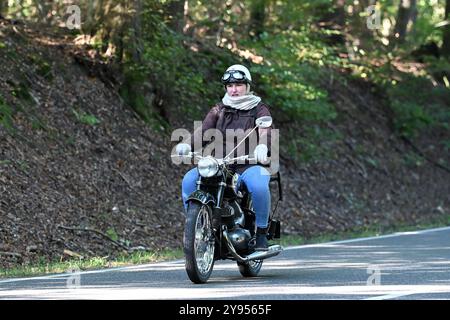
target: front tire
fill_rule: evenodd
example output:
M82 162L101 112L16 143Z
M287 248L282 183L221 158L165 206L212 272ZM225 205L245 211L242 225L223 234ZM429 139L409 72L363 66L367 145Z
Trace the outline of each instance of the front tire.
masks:
M183 246L185 257L185 263L186 271L191 281L195 283L206 283L212 273L214 262L214 256L215 240L212 227L211 215L211 210L209 206L195 202L190 202L188 206L186 221L185 225Z

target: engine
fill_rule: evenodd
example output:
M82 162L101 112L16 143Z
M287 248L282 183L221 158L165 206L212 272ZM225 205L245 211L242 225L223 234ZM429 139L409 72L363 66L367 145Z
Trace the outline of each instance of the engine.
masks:
M248 249L248 245L251 239L250 231L244 228L245 222L245 216L243 212L238 203L234 201L227 205L227 210L230 214L227 225L228 227L228 234L229 238L237 252L241 252Z
M235 226L239 226L243 227L245 224L245 217L243 212L239 205L234 201L228 203L228 202L224 201L224 205L220 212L221 217L224 224L226 224L229 230L233 229Z
M234 229L228 232L228 236L236 251L238 252L242 252L247 250L251 239L251 235L249 230L237 226L236 225Z

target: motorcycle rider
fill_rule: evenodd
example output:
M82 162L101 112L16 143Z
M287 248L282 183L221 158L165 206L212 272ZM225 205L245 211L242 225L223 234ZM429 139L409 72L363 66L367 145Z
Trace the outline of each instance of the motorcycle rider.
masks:
M227 69L221 79L226 92L222 100L209 111L202 123L202 136L206 130L214 128L220 130L224 136L227 129L235 130L239 129L248 130L255 126L255 119L264 116L270 116L269 107L260 100L262 99L250 91L252 80L250 72L245 66L236 63ZM258 164L267 162L270 149L270 127L268 128L258 128L254 133L259 144L254 149L253 154L257 163L234 164L233 168L239 175L237 187L243 182L251 195L253 206L256 216L256 236L255 251L268 251L267 231L269 215L271 204L269 184L270 178L270 173L265 167ZM188 207L186 201L189 195L196 190L196 182L198 178L198 168L193 168L185 174L182 183L182 198L185 209ZM191 144L181 143L177 145L176 150L177 155L186 155L193 149L194 145L192 141ZM251 146L247 145L245 154L249 154ZM237 156L245 155L236 152ZM224 138L224 144L229 142Z

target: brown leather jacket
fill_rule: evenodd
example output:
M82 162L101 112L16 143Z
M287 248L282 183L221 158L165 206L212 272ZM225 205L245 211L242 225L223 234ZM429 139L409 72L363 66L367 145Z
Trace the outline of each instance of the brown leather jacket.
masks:
M236 146L249 131L255 127L255 120L260 117L265 116L272 116L268 106L261 101L256 107L250 110L239 110L226 106L222 103L216 104L208 113L202 123L201 134L199 129L194 132L194 139L200 139L196 141L202 141L202 147L208 146L208 150L213 150L212 154L218 158L223 158ZM271 127L267 128L257 128L234 152L234 157L248 155L253 159L253 151L257 144L262 143L266 144L269 150L270 155ZM232 165L230 167L240 173L255 163L250 163L246 162L245 164L238 164ZM211 140L206 139L202 140L202 138L208 138L208 129L218 129L212 135L216 135L220 133L223 139L218 139L215 137ZM194 140L192 140L191 146L194 151ZM227 130L229 131L227 140ZM220 143L223 146L219 147Z

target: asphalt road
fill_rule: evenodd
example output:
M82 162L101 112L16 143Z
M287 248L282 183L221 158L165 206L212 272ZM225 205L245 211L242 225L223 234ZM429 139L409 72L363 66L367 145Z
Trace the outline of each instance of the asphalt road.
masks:
M340 300L429 299L450 299L450 227L413 232L407 232L384 236L285 248L281 255L265 260L259 276L255 278L242 278L235 263L230 261L217 261L208 284L198 285L191 283L186 274L183 260L128 267L27 278L0 280L0 299L95 299L106 300L113 299L126 300L130 299L173 300L184 299L255 300L321 300L336 299Z

